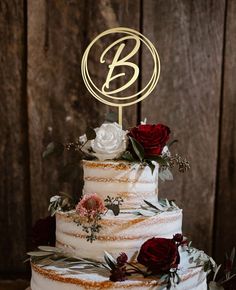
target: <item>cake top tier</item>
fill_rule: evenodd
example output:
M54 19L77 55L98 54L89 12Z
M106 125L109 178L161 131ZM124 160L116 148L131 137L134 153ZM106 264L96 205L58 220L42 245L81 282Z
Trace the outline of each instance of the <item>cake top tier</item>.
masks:
M133 209L138 208L142 205L144 205L144 200L148 200L151 202L157 202L158 186L158 170L159 166L157 162L153 162L154 169L152 171L149 166L145 166L140 163L132 163L125 161L89 161L83 160L84 178L84 183L83 194L97 193L104 201L107 197L116 198L121 198L123 202L122 201L121 209Z

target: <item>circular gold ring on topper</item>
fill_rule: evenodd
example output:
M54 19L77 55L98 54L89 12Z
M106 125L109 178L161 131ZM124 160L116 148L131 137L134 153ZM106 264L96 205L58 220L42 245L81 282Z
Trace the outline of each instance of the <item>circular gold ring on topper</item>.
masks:
M119 107L119 123L122 124L122 109L123 107L132 105L141 101L147 97L154 89L158 81L160 74L160 61L158 53L152 43L143 35L139 32L129 28L119 27L117 28L109 29L98 35L89 45L85 51L82 59L81 68L82 76L85 84L89 92L97 99L106 105ZM100 59L100 63L105 63L105 57L108 51L115 46L119 46L111 63L107 65L109 69L106 80L101 89L98 88L93 82L88 69L88 59L90 51L94 44L101 38L110 34L124 34L125 36L119 38L108 46L101 55ZM139 51L141 43L145 45L149 51L153 59L153 71L150 79L146 85L138 92L129 96L116 96L116 94L125 90L133 84L139 78L139 66L129 60ZM113 90L109 90L111 81L125 75L125 73L114 74L114 68L126 66L133 68L133 75L127 83L121 87ZM134 40L135 44L133 50L129 52L126 56L120 57L125 46L125 42L129 40Z

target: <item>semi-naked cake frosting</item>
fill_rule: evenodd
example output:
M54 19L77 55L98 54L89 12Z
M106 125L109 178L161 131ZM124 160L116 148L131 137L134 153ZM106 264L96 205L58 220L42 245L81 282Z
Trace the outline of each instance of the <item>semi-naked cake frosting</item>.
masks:
M127 254L129 261L135 260L140 248L145 241L153 237L166 238L170 239L177 233L182 233L182 210L177 207L169 211L161 211L150 216L138 215L137 211L144 208L144 199L156 204L158 200L158 164L154 162L155 168L153 172L148 166L144 166L140 164L121 161L82 161L84 172L84 182L83 195L95 193L103 199L109 196L114 198L118 196L122 198L123 202L120 206L120 213L116 216L109 210L100 220L101 229L92 243L88 242L86 238L86 233L81 226L78 226L77 221L79 217L78 213L74 210L64 212L59 210L56 214L56 246L74 257L94 260L100 262L104 262L104 251L109 252L113 257L117 257L120 253L124 252ZM69 269L61 265L53 264L45 265L38 262L32 262L32 269L31 290L51 290L108 289L168 289L163 286L163 281L156 277L150 277L146 278L141 275L135 275L122 282L113 282L109 280L109 271L99 268L89 269L83 266ZM188 253L180 249L179 275L181 282L173 289L180 290L207 290L206 275L201 267L190 267Z
M83 160L84 178L84 185L83 194L95 192L102 198L105 199L108 195L112 197L121 197L126 201L121 206L121 208L135 209L144 204L144 200L148 200L151 202L156 202L158 197L158 171L159 165L155 161L155 168L152 174L150 168L139 163L135 163L108 161L104 162L94 161L89 161Z

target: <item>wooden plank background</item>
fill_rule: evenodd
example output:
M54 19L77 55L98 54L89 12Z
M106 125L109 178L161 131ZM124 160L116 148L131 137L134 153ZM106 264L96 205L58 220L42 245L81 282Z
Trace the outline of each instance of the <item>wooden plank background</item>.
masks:
M98 34L106 29L119 26L125 26L136 29L144 33L158 49L162 64L161 77L157 87L150 97L139 106L125 109L125 127L132 126L145 117L151 122L163 122L172 128L173 137L180 140L175 150L190 159L192 166L191 171L184 175L176 174L174 182L160 184L160 195L175 199L184 210L184 232L193 239L195 246L203 248L221 262L225 251L236 245L236 217L234 212L236 204L236 139L236 87L234 79L236 67L236 21L234 16L236 12L236 3L232 0L200 0L196 1L182 0L89 0L50 0L46 1L6 0L0 2L0 84L1 100L0 115L1 127L0 162L1 166L0 185L0 271L1 275L19 274L27 271L22 261L27 248L29 232L32 224L39 218L46 216L49 197L59 190L81 191L81 176L70 186L59 178L59 170L65 161L74 162L74 156L66 156L62 163L56 159L49 162L42 160L42 153L47 143L53 140L67 141L72 140L81 134L88 125L95 126L100 124L110 109L92 98L87 91L83 83L80 72L80 65L83 52L90 41ZM136 57L143 69L141 82L145 84L150 65L145 53ZM98 80L102 72L95 67L93 73Z

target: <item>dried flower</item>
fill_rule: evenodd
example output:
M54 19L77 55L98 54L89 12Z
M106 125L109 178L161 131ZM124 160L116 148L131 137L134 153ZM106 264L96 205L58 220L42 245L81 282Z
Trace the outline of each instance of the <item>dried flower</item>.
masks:
M126 272L125 268L121 267L122 268L118 267L116 268L115 268L111 270L110 281L114 282L121 281L125 281L126 279Z
M178 233L173 236L173 240L178 243L181 243L183 240L183 235L179 233Z
M117 265L120 267L124 266L128 259L127 255L126 255L124 252L120 254L117 258Z
M85 217L89 217L93 219L94 218L98 215L103 214L107 209L104 204L103 200L95 193L93 194L85 194L81 200L76 207L76 211L80 216Z

